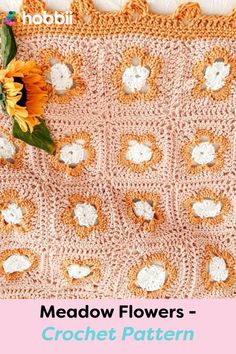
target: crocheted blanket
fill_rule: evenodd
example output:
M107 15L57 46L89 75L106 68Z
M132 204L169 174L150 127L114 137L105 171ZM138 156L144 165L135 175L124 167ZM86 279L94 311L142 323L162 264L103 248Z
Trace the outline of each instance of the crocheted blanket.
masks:
M0 113L0 298L189 298L236 297L236 270L235 266L236 248L236 174L236 120L235 109L236 87L236 11L228 16L203 16L197 4L181 5L172 16L165 16L151 13L145 0L129 0L120 13L102 13L96 10L91 0L74 1L71 6L73 24L36 24L20 21L12 26L18 50L17 59L26 62L34 60L41 69L46 85L48 100L44 105L43 119L50 131L55 143L55 151L51 154L27 145L12 135L10 114ZM33 76L10 75L19 69L14 61L7 73L14 78L3 85L10 113L14 89L22 89L22 80L29 92ZM23 0L22 12L33 16L47 11L42 0ZM39 124L33 119L25 121L22 101L21 108L14 115L22 131ZM34 110L43 102L44 96L38 83L34 94L41 92L42 100L34 100ZM33 100L35 96L21 91L21 100ZM38 72L34 69L35 81L39 82Z

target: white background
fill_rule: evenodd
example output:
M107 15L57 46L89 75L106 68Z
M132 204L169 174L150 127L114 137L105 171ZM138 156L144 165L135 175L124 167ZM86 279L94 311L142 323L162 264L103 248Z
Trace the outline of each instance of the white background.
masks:
M229 14L236 5L236 0L202 0L198 1L194 0L201 5L202 11L205 14ZM148 2L152 11L157 12L164 14L169 14L173 13L179 4L189 2L190 0L185 1L183 0L148 0ZM97 8L102 11L117 11L122 8L126 0L93 0ZM46 0L47 5L49 9L56 10L68 10L70 5L70 0ZM22 0L0 0L0 10L6 11L13 10L18 11Z

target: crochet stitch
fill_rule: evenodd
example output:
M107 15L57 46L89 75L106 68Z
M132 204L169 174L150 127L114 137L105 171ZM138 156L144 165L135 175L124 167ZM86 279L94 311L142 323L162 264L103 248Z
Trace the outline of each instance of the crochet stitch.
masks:
M12 26L18 47L17 60L34 60L41 68L48 92L48 100L43 117L55 141L55 151L52 156L26 145L11 136L9 117L0 112L0 224L1 228L0 261L0 297L5 299L20 298L176 298L231 298L236 296L236 174L235 103L236 93L236 10L228 16L202 16L199 5L192 3L181 5L171 17L151 13L146 0L128 0L122 11L115 13L103 13L96 10L91 0L74 0L71 5L73 25L24 24L19 20ZM32 15L47 10L43 0L23 0L21 9ZM4 20L7 14L0 14Z

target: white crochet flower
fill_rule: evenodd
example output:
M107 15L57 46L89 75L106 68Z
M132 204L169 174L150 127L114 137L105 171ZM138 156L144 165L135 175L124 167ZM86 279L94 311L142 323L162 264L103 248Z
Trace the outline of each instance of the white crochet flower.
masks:
M144 201L138 201L134 203L134 211L135 215L139 217L143 217L144 219L148 221L152 220L155 214L155 212L152 207L148 202Z
M133 65L131 66L126 68L122 76L122 81L125 86L125 89L130 93L140 92L141 91L145 88L146 84L146 80L149 76L150 74L150 70L140 65Z
M72 278L76 279L80 279L88 276L91 272L91 271L89 266L82 266L75 264L71 265L70 264L67 268L69 276Z
M98 216L96 208L92 205L85 203L78 203L75 208L74 211L75 218L77 219L80 226L85 227L91 227L97 224Z
M217 91L223 87L225 83L225 79L229 76L230 72L230 64L225 64L225 62L221 61L217 61L210 65L206 68L206 70L204 76L207 89L209 89L213 91Z
M137 165L151 160L153 155L153 152L148 142L144 142L140 143L138 141L134 140L130 141L129 140L128 149L126 155L126 159L132 162Z
M66 64L60 63L54 63L56 64L52 65L50 72L50 80L51 84L55 87L56 91L64 91L70 89L73 85L73 81L72 74L69 68Z
M220 257L214 256L209 263L209 273L211 277L212 280L217 282L224 281L228 278L229 274L226 263L224 259Z
M69 165L76 165L85 160L86 158L86 151L83 146L84 145L84 141L82 140L78 140L70 144L64 145L61 149L60 151L59 160Z
M6 223L11 224L20 225L22 221L23 216L23 212L21 208L19 207L14 203L9 203L7 209L1 211L3 217Z
M204 165L213 162L215 158L215 149L214 145L208 142L202 142L194 147L191 154L192 155L192 159L198 164L201 165Z
M165 282L167 277L167 274L163 266L158 264L152 264L154 265L144 267L138 272L137 276L136 285L147 291L155 291L161 289Z
M16 149L13 143L6 138L7 137L0 136L0 158L9 159L13 158L14 154L16 153Z
M222 206L221 202L216 203L212 200L208 199L204 199L204 200L200 202L200 201L193 203L193 207L192 205L193 210L198 217L203 218L213 218L219 215L221 211L222 207Z
M28 257L27 256L19 255L12 255L5 260L2 265L5 272L6 273L22 272L30 268L31 267L31 263Z

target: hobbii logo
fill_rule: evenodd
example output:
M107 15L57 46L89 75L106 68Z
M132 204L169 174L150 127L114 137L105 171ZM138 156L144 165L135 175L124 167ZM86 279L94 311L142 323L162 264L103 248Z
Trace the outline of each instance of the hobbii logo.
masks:
M27 14L24 10L22 13L22 23L25 25L32 25L30 24L39 25L43 24L50 25L55 24L60 25L64 25L64 24L68 25L72 25L73 23L73 16L72 11L67 11L63 14L56 11L52 14L50 14L45 11L44 10L42 14L33 14L35 15Z

